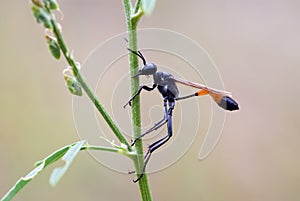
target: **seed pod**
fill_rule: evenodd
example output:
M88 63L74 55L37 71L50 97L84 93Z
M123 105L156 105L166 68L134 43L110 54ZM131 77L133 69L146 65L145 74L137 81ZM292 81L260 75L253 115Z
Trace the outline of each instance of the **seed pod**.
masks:
M82 96L82 89L80 84L77 80L73 75L72 70L69 68L68 68L64 70L63 73L66 84L69 90L73 95Z
M59 6L56 0L44 0L44 2L49 4L49 8L52 10L58 10L59 8Z
M36 19L37 22L39 23L43 23L44 27L50 29L52 29L52 26L49 14L45 12L46 11L41 8L42 7L38 7L34 5L32 7L33 14Z
M46 35L46 39L48 44L48 47L53 57L58 60L59 58L60 60L61 53L60 48L55 38L52 37L48 35Z
M66 80L66 83L68 88L71 93L78 96L82 96L82 89L80 83L73 77L74 78L70 78Z
M39 7L42 8L44 7L43 2L42 4L41 0L32 0L32 2L34 5Z

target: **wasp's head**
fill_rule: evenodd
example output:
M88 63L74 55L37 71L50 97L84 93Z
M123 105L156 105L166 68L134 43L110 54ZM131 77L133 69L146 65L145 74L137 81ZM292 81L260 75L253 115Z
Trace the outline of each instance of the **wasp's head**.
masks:
M139 70L137 74L133 76L133 78L138 76L141 75L153 75L157 70L157 66L153 63L150 62L148 63L143 55L140 51L135 51L128 48L129 51L136 55L141 59L142 59L144 66Z
M132 77L134 78L140 75L154 75L152 74L156 73L157 69L157 66L153 63L146 63L146 65L145 65L139 70L137 74Z

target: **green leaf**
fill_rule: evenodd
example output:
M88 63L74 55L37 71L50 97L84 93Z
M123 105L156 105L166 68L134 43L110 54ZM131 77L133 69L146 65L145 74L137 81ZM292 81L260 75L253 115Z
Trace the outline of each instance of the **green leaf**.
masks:
M151 15L153 11L155 6L156 0L142 0L142 8L145 14L150 15Z
M20 178L16 183L4 196L1 200L2 201L8 201L12 199L26 184L30 181L40 172L46 168L46 167L55 162L65 155L65 153L69 150L72 145L68 145L56 151L44 159L43 160L43 161L38 163L40 164L28 174L24 177Z
M61 167L54 169L50 177L49 182L50 182L51 186L56 186L56 185L65 173L70 166L74 158L76 157L80 150L83 146L85 144L85 140L78 142L71 147L61 159L65 161L65 165L62 167Z
M35 6L35 5L32 6L32 10L34 17L35 17L37 22L39 23L43 23L44 27L50 29L52 29L51 19L49 15L43 8Z
M60 59L61 53L60 48L57 42L56 43L56 39L53 38L47 35L46 34L46 38L48 45L49 49L53 57L57 59Z

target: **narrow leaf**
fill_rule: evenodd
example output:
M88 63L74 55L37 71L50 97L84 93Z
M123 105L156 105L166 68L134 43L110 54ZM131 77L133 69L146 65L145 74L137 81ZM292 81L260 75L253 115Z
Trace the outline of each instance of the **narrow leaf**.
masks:
M156 0L142 0L142 8L145 14L150 15L151 15L153 11L155 6Z
M58 150L51 154L42 161L38 163L40 164L28 174L24 177L20 178L16 183L4 196L1 200L2 201L8 201L12 199L28 182L32 180L35 176L49 165L55 162L59 159L64 156L65 153L69 150L72 145L68 145Z
M70 166L73 160L77 155L82 147L84 146L85 142L85 140L75 143L75 144L71 147L61 159L65 161L65 165L62 167L61 167L54 169L50 177L49 181L51 186L56 186L56 185L65 173Z

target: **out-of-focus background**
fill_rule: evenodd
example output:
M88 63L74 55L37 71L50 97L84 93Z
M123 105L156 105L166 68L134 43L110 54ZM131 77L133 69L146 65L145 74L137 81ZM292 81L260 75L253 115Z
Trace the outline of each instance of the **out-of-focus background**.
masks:
M141 18L140 28L165 28L187 35L206 49L216 62L226 87L233 92L242 107L239 112L227 116L222 138L213 153L204 161L198 161L199 148L203 138L200 132L186 154L172 166L149 177L154 200L249 201L300 201L300 154L299 96L300 86L298 82L300 59L300 2L295 0L277 1L272 0L260 1L241 0L225 1L203 1L195 0L174 2L170 0L157 1L153 16ZM1 0L0 5L0 138L0 196L4 195L13 184L32 169L34 163L60 147L78 140L72 116L71 96L66 89L61 72L66 65L64 59L58 62L51 57L45 42L43 28L37 24L32 16L28 1L17 1ZM86 153L82 152L56 188L50 187L48 180L52 167L42 173L25 187L14 200L140 200L137 184L132 183L133 176L112 171L98 164ZM101 42L115 35L126 31L122 1L73 1L58 1L65 17L62 22L64 36L78 61L83 61L92 49Z

